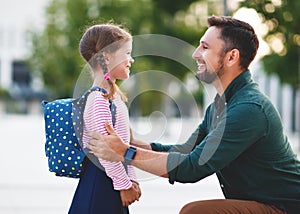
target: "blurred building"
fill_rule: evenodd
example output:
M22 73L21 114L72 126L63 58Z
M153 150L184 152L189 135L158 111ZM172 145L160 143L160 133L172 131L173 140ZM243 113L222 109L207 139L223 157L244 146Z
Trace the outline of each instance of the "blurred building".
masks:
M25 1L19 0L1 0L0 13L0 88L2 92L7 91L12 99L19 99L26 100L38 98L42 92L42 82L36 78L26 64L25 59L29 56L31 48L29 33L31 31L41 30L43 26L44 18L43 20L44 8L49 0L29 0Z
M2 0L0 11L0 87L8 89L14 85L28 86L33 81L31 72L24 62L30 53L30 38L28 33L31 31L42 30L44 19L44 9L48 0L29 0L25 1L19 0Z

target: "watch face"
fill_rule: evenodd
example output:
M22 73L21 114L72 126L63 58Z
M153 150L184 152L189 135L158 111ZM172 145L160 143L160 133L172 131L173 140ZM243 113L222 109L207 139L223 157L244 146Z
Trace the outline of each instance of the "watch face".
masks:
M124 158L128 160L132 160L134 157L136 153L136 148L134 147L129 147L126 151L125 156L124 154Z

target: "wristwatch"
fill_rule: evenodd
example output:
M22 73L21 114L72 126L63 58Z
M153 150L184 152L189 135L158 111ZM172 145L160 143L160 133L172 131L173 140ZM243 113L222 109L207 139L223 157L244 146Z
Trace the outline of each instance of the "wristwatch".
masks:
M133 160L136 154L136 147L132 146L130 146L126 151L124 157L124 162L126 165L130 165L132 160Z

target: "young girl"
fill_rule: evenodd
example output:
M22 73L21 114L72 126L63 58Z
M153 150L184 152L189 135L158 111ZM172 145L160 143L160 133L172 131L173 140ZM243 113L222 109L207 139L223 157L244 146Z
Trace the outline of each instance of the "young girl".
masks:
M80 52L82 57L87 61L93 72L94 79L93 86L97 86L104 89L108 92L107 94L99 91L94 91L88 96L83 116L84 120L83 135L83 146L87 145L91 139L87 134L95 130L104 134L108 134L105 128L105 122L108 121L113 125L109 99L116 106L114 128L120 137L129 144L130 140L130 132L128 110L124 102L126 98L115 83L116 79L125 79L129 77L130 69L131 65L134 61L131 56L132 46L132 36L126 31L117 25L109 24L103 24L90 27L84 34L80 42ZM71 214L105 213L106 214L129 214L128 205L139 199L141 193L132 165L125 166L120 162L110 162L99 159L92 155L88 155L85 165L85 172L79 181L69 212Z

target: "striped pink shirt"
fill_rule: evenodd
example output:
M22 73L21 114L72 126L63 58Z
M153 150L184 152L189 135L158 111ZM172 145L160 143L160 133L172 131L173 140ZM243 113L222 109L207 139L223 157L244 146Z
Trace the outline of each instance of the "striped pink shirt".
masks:
M92 91L88 97L85 108L84 115L83 142L84 146L88 144L91 138L86 134L93 131L101 132L101 134L106 135L108 134L105 128L105 121L109 121L112 126L112 118L111 114L109 101L103 97L102 92L96 91ZM99 159L100 164L104 167L107 175L112 179L114 188L116 190L120 190L129 189L132 185L132 181L137 181L135 173L133 166L128 165L128 174L127 174L123 164L120 162L111 162ZM130 144L130 131L128 110L127 107L119 95L116 95L112 102L116 105L116 119L114 128L116 132L122 139L125 143Z

